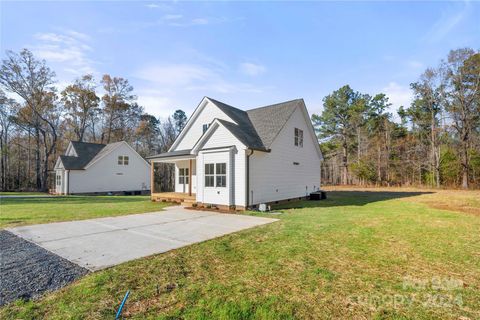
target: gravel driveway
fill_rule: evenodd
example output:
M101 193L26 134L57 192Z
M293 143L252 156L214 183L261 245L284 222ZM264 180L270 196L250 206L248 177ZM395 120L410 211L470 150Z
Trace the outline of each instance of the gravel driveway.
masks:
M56 290L68 284L78 278L86 274L87 270L9 232L4 230L0 230L0 306L20 298L29 299L39 296L46 291Z

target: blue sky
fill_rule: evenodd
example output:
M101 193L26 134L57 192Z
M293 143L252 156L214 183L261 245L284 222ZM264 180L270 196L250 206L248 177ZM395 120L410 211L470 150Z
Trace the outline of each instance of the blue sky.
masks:
M92 73L99 80L104 73L127 78L133 85L140 104L151 114L163 117L182 107L189 115L205 95L244 109L302 97L311 113L321 111L322 97L345 84L350 84L354 89L371 94L383 92L388 94L395 107L408 104L411 96L409 86L427 66L436 66L449 50L467 46L480 50L480 3L470 2L184 2L131 2L119 1L97 2L9 2L1 1L1 57L5 57L5 50L30 49L56 71L60 88L85 73Z

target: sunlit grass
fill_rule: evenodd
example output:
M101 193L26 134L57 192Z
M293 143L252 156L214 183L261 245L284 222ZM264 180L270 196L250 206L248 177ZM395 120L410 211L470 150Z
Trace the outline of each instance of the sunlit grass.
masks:
M138 213L158 211L165 207L166 203L151 202L148 196L68 196L66 197L22 198L6 198L0 199L0 228L22 225L85 219Z
M295 319L301 318L362 319L480 319L480 217L474 214L436 209L423 202L421 197L435 197L431 193L366 192L339 191L329 192L328 200L315 202L299 202L284 206L278 222L248 230L155 256L130 262L92 274L57 292L48 294L38 301L17 302L0 309L0 319L50 318L54 319L111 318L126 291L132 290L123 314L128 318L183 319ZM450 280L453 286L446 286Z

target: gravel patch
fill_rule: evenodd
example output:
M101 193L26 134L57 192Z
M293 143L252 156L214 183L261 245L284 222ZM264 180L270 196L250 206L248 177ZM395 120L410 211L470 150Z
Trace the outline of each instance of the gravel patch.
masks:
M4 230L0 230L0 306L20 298L26 300L38 297L47 291L51 291L56 290L87 274L88 270L81 267L11 233Z

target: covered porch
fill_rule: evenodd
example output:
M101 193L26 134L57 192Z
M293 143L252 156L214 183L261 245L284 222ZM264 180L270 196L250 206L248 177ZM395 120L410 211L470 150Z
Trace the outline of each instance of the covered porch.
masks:
M151 201L164 201L180 203L191 204L196 202L196 159L195 155L190 154L190 150L183 150L181 151L169 152L153 156L148 158L151 164ZM173 181L170 183L169 188L159 188L160 185L156 179L162 179L157 172L158 168L157 167L160 163L173 165Z

